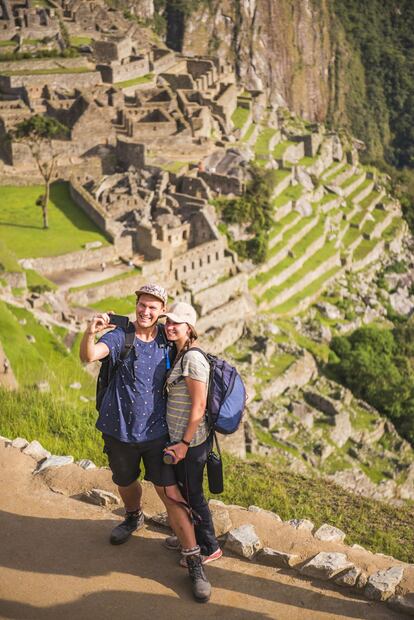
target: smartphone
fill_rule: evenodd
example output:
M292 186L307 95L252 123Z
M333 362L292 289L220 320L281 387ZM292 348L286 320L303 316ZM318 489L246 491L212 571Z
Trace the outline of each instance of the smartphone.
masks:
M111 325L114 325L118 327L122 327L123 329L127 329L129 322L129 318L126 316L119 315L115 314L109 314L110 320Z

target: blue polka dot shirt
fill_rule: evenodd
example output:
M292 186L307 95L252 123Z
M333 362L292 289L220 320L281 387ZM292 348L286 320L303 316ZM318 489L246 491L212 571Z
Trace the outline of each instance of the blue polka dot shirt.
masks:
M160 438L169 434L166 422L166 398L164 387L167 366L166 361L167 350L164 345L164 339L159 328L156 338L150 342L145 342L135 338L134 347L118 368L107 389L103 398L98 419L96 426L102 433L110 435L123 442L132 443L139 443ZM116 363L123 349L125 341L125 331L119 327L107 333L99 340L108 346L110 353L110 360L112 365Z

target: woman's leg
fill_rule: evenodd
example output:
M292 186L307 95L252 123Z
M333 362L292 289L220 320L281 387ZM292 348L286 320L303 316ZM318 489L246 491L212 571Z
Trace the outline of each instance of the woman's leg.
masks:
M209 556L219 548L219 544L215 535L214 527L211 513L203 491L203 476L208 454L211 448L211 440L209 439L201 445L189 449L186 457L184 461L180 461L175 467L176 477L182 494L191 507L201 517L201 522L197 522L195 526L196 539L201 549L202 555Z
M164 504L166 508L170 525L180 542L183 549L190 549L197 546L194 527L185 508L177 502L183 502L183 498L177 485L162 487L154 485L157 492Z

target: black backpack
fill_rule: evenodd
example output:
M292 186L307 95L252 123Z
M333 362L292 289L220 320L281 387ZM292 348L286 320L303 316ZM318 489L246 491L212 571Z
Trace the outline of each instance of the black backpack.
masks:
M101 360L101 366L97 380L96 393L96 408L99 413L104 396L109 385L123 361L127 358L134 346L135 340L135 327L133 323L129 322L125 331L125 339L124 346L117 361L112 366L110 354ZM171 364L172 359L171 357L174 353L175 347L170 347L166 338L164 327L162 324L158 324L164 342L163 347L168 348L166 354L166 361L167 369L169 369Z

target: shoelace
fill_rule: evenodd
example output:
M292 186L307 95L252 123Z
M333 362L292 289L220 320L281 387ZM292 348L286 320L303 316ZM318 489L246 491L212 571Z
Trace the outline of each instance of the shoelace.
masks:
M194 562L193 558L188 557L187 560L187 564L191 580L192 579L194 579L199 578L205 580L205 576L203 570L203 568L201 563L201 559L200 557L200 562Z

